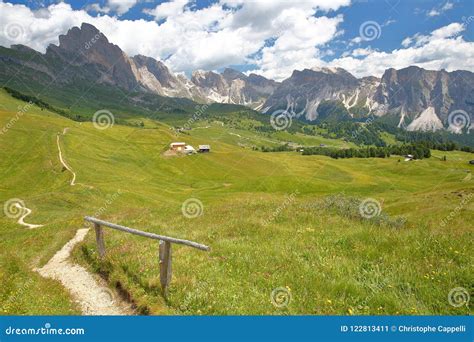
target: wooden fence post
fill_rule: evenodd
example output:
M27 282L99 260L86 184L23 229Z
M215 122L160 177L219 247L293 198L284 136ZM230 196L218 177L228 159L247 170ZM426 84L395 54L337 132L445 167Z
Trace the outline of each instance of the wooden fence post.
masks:
M98 252L101 260L105 257L106 252L104 238L104 227L106 227L136 235L156 240L159 240L159 252L160 276L160 280L163 296L166 297L169 284L170 284L172 276L172 251L171 244L173 243L187 246L206 251L210 251L210 247L196 242L152 233L139 230L101 220L93 217L85 216L85 220L94 224L96 235L96 240Z
M161 285L162 289L164 295L166 295L168 286L171 280L172 270L172 257L171 242L167 241L160 240L159 245L160 280Z
M94 226L96 234L96 240L98 248L98 250L100 258L103 258L105 255L105 245L104 241L103 230L101 226L99 224L95 223L94 222Z

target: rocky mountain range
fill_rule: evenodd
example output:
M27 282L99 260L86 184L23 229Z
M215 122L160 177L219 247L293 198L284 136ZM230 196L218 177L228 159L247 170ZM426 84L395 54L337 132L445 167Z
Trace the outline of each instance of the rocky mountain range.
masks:
M90 24L84 23L79 27L73 27L66 34L59 37L59 45L50 45L44 55L20 44L0 49L0 60L7 66L2 68L0 74L7 78L18 69L34 70L36 81L45 83L44 78L50 78L66 87L83 81L115 86L126 91L158 95L171 98L184 98L200 103L225 103L243 105L268 114L283 110L291 115L311 121L318 119L318 107L324 101L338 101L343 104L350 116L359 119L373 115L390 118L391 122L408 130L436 130L447 128L456 133L464 132L474 126L473 108L474 104L474 73L467 71L432 71L413 66L399 70L387 69L381 78L373 77L357 78L342 68L319 68L295 70L290 77L280 83L255 74L246 75L236 70L228 68L221 73L200 70L193 72L190 79L183 74L174 74L163 62L150 57L139 55L130 57L117 46L109 42L106 36ZM41 57L33 60L30 55ZM458 117L450 116L454 111Z
M323 101L331 100L340 101L352 117L373 115L378 117L389 116L394 119L397 126L411 130L435 131L444 128L448 128L456 133L469 128L468 124L473 123L474 95L474 73L467 71L460 71L448 72L444 70L438 71L425 70L414 65L400 70L387 69L381 79L374 77L366 77L358 79L345 70L340 68L306 69L302 71L294 71L291 77L283 81L273 94L266 100L262 112L271 113L277 110L286 110L296 116L303 116L308 120L314 120L318 118L318 106ZM456 113L452 118L449 113Z
M67 34L59 36L59 46L50 45L45 53L47 57L54 54L65 61L73 61L74 64L89 68L94 77L98 79L100 83L107 83L119 86L129 91L134 90L146 91L169 97L177 97L186 98L199 102L213 102L239 104L254 108L262 105L267 97L276 89L279 83L254 74L247 76L233 69L227 69L221 74L210 71L195 71L190 80L182 74L173 74L163 62L150 57L139 55L129 57L117 46L109 42L105 36L92 25L84 23L81 28L75 27L69 30Z

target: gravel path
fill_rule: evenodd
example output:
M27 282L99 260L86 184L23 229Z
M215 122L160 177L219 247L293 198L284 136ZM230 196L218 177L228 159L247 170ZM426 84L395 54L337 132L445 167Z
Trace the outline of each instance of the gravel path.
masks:
M14 205L20 210L23 211L23 215L20 216L17 222L21 225L25 226L30 229L33 229L38 228L43 226L44 225L32 224L31 224L24 222L24 220L27 216L31 214L32 210L19 203L15 203Z
M46 265L41 268L35 270L45 277L55 279L60 281L69 291L80 306L84 315L131 315L133 312L129 305L121 300L115 293L108 288L104 280L91 274L83 267L72 263L68 260L72 250L77 243L82 242L90 229L86 228L78 230L74 238L64 245L62 249L58 251Z
M73 177L70 183L71 186L74 186L75 184L76 175L74 171L70 168L64 160L62 156L62 153L60 145L60 135L58 132L57 137L57 145L59 153L59 158L61 163L66 169L72 173ZM68 128L65 128L63 131L63 135L67 133Z

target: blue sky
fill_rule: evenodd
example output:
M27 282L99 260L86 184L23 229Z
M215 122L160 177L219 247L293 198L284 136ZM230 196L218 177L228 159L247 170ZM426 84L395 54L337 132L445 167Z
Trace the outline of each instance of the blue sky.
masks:
M337 66L346 68L357 76L379 75L388 67L399 68L414 64L433 69L445 68L451 70L461 68L473 71L474 65L473 29L474 25L474 2L455 0L439 1L379 0L363 0L245 1L241 0L199 1L178 0L164 1L134 0L113 0L65 1L61 4L51 0L4 1L0 3L5 7L7 2L16 6L9 6L6 19L0 17L5 24L31 15L17 5L26 5L32 14L32 18L22 37L23 41L9 42L8 37L0 38L0 44L23 43L39 50L44 50L48 43L55 43L54 33L62 33L81 21L87 21L98 27L113 42L120 46L130 55L141 53L163 60L173 71L189 73L196 69L206 69L221 70L229 65L244 72L255 72L271 78L282 79L289 76L294 69ZM34 14L45 9L51 13L40 19ZM58 17L71 17L69 25ZM37 33L49 28L44 37Z

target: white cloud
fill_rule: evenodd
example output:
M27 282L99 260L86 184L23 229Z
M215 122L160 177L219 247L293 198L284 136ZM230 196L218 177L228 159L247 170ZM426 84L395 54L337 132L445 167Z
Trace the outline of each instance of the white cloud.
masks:
M432 17L440 15L441 13L440 11L435 9L431 9L427 14L428 16Z
M126 13L133 7L138 3L138 0L108 0L104 6L102 6L98 3L93 3L86 5L85 10L100 13L115 13L120 16Z
M440 7L436 7L427 12L427 14L429 17L433 17L441 15L442 13L452 9L454 7L453 3L452 3L448 1L444 5Z
M444 11L452 9L454 7L453 3L448 2L442 7L442 11L443 9Z
M272 46L262 48L262 56L254 62L258 66L258 70L253 70L266 77L281 80L291 75L293 70L313 67L321 64L320 53L318 47L323 45L333 39L337 34L337 27L342 21L342 16L338 16L333 18L321 17L316 18L311 16L306 17L304 12L291 11L285 16L281 18L282 23L290 23L288 29L284 30Z
M144 12L152 16L157 20L161 20L171 16L176 16L182 14L184 11L184 7L190 2L187 0L173 0L173 1L162 3L157 6L153 9L145 9Z
M474 43L465 41L462 36L457 36L466 28L461 24L457 23L453 23L433 31L430 35L417 35L405 39L402 44L406 49L397 49L390 52L371 51L365 58L359 59L352 56L348 56L333 60L328 65L342 67L359 77L372 75L380 77L387 68L393 68L398 69L407 67L411 65L416 65L423 68L436 70L443 69L450 71L463 69L472 71L474 64Z
M110 12L110 8L106 6L103 7L99 5L101 4L95 3L91 3L93 4L89 4L84 8L88 11L90 11L100 13L108 13Z
M138 1L139 0L108 0L107 3L108 7L119 15L125 14L127 12L134 6L135 6Z
M374 52L375 51L371 48L370 47L366 48L359 48L352 51L352 56L356 57L360 57L367 56Z
M415 34L414 36L405 38L401 43L403 47L407 47L412 45L417 46L421 46L427 43L431 40L435 39L439 39L450 38L456 36L466 29L465 28L464 25L459 23L452 23L448 25L435 30L429 35L423 35L419 33Z
M435 30L431 33L431 36L435 39L440 39L452 37L459 34L460 33L465 29L464 25L459 23L452 23L448 25Z
M412 37L408 37L404 39L401 43L402 46L406 48L406 47L410 46L413 42L413 38Z
M393 19L389 19L387 20L380 26L385 27L397 22L397 21Z

